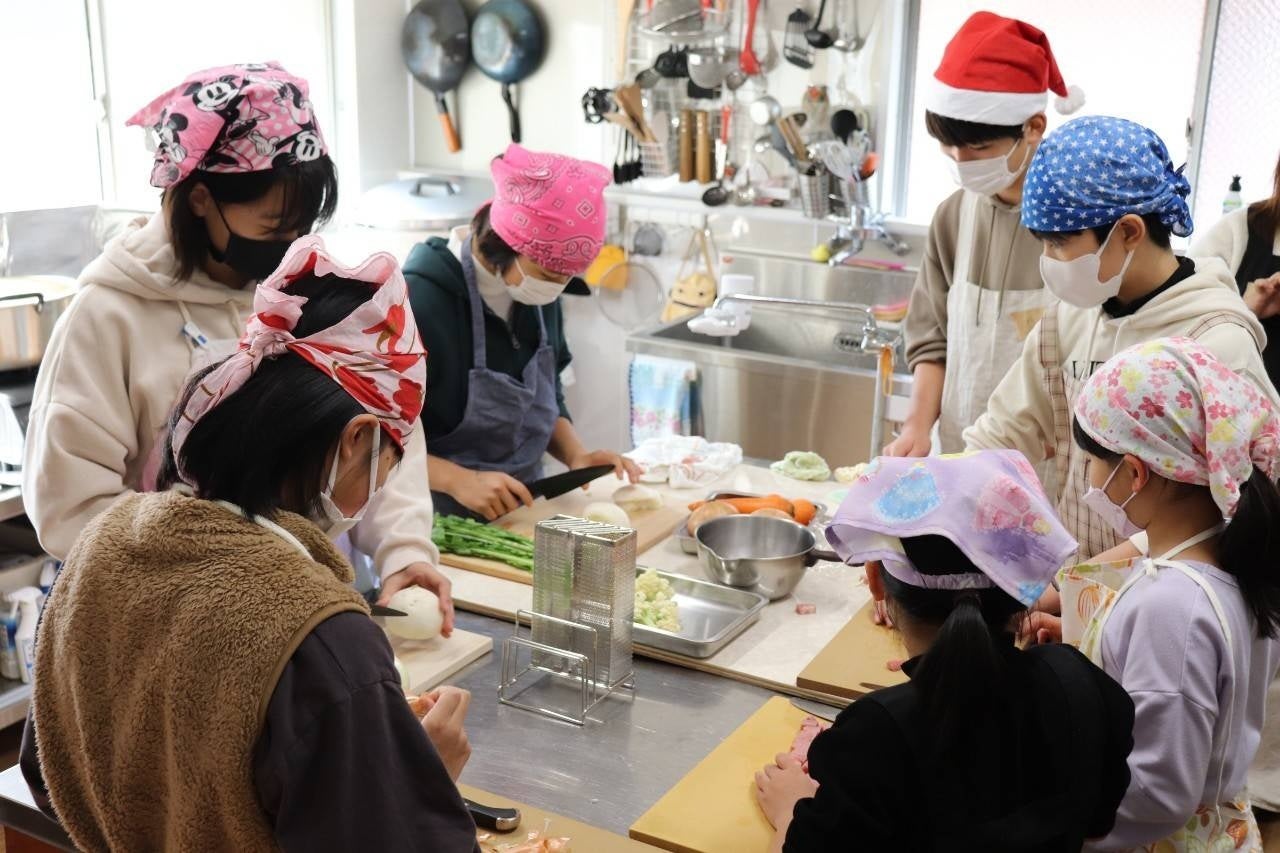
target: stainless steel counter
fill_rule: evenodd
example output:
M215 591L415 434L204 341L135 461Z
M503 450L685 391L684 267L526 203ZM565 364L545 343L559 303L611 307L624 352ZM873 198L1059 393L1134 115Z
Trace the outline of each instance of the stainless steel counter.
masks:
M450 682L471 691L473 698L467 725L474 752L461 778L464 783L625 835L630 825L715 746L772 695L770 691L702 673L637 658L635 698L609 698L594 710L586 726L579 727L499 704L496 690L501 642L510 632L511 624L475 614L458 613L458 628L495 637L495 651L456 675ZM70 850L66 836L35 807L16 766L0 774L0 823Z

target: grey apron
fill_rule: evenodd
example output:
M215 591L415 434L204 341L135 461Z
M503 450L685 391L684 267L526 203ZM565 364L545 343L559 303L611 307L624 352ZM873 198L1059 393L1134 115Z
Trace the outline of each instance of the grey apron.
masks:
M542 476L542 461L560 413L556 393L556 367L554 350L548 342L545 322L541 308L536 309L539 325L539 344L520 379L487 368L485 309L477 287L470 238L463 243L460 257L469 299L473 344L473 364L469 374L466 406L461 420L454 430L429 442L429 452L470 470L503 472L525 484ZM443 492L432 491L435 512L475 517L474 513Z

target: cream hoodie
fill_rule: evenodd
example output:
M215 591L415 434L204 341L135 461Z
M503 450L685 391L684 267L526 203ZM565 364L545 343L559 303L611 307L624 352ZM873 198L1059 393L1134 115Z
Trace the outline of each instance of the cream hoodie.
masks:
M1233 276L1242 263L1249 239L1248 218L1249 207L1245 206L1223 217L1193 243L1189 254L1196 258L1219 257L1226 263ZM1280 231L1276 232L1271 254L1280 255Z
M1194 274L1154 298L1131 316L1112 318L1100 308L1082 309L1060 303L1057 307L1059 354L1068 405L1091 374L1116 353L1136 344L1164 337L1185 336L1194 332L1197 340L1238 373L1250 376L1278 406L1280 401L1267 376L1260 352L1267 342L1263 328L1244 303L1225 264L1218 258L1196 258ZM1012 448L1020 451L1035 464L1045 459L1054 447L1066 452L1070 461L1066 482L1055 484L1060 515L1081 544L1083 558L1116 545L1115 533L1077 501L1085 486L1083 468L1070 435L1055 431L1053 400L1041 362L1041 324L1030 332L1020 356L996 388L982 417L963 434L968 449ZM1201 329L1214 314L1225 320ZM1064 420L1069 431L1070 415Z
M30 413L24 468L23 501L45 550L63 559L85 524L120 496L138 490L166 422L193 366L221 357L215 342L238 340L252 306L253 289L231 290L198 271L182 282L172 279L176 264L163 215L137 219L84 270L79 279L80 290L55 329L40 369ZM427 476L424 434L420 422L406 448L404 460L350 535L357 549L372 555L383 578L416 562L438 563L438 551L430 539L433 515ZM186 322L195 325L214 346L201 350L182 332Z

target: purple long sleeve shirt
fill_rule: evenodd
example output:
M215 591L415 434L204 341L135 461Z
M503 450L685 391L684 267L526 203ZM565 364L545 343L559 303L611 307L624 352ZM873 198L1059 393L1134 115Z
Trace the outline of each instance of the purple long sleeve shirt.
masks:
M1232 650L1206 591L1179 570L1165 567L1135 583L1118 602L1105 626L1102 642L1103 669L1127 690L1135 704L1134 746L1129 758L1131 781L1110 834L1085 849L1103 851L1125 850L1164 838L1181 827L1200 805L1227 800L1245 792L1247 772L1260 741L1267 689L1280 663L1280 641L1261 638L1235 578L1222 570L1204 563L1186 562L1188 567L1203 574L1217 595L1232 633Z

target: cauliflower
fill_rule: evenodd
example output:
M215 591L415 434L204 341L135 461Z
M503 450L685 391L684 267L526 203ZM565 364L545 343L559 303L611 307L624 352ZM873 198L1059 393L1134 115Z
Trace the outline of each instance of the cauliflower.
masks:
M669 582L652 569L644 572L637 578L635 593L635 610L634 621L643 625L673 632L678 632L680 628L674 592Z

